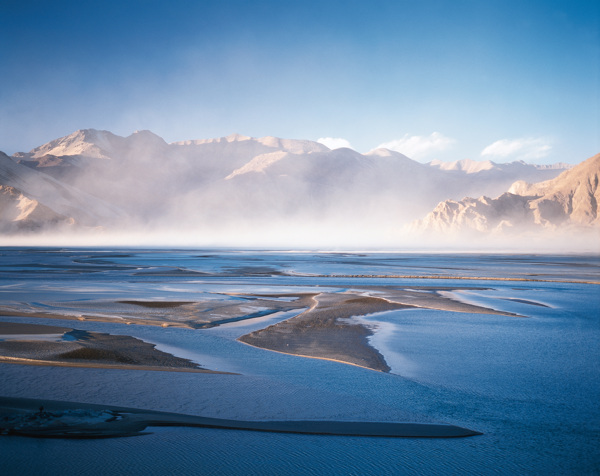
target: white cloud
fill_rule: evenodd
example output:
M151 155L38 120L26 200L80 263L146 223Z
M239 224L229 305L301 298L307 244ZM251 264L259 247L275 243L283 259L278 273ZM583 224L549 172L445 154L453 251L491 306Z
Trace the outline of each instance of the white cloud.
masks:
M513 159L530 160L540 159L547 156L552 148L547 139L539 138L521 138L519 139L503 139L495 142L483 149L480 156L488 156L505 158L509 157Z
M432 153L446 150L452 146L456 141L454 139L444 136L438 132L434 132L428 136L409 136L407 133L403 138L390 141L379 145L378 148L384 148L399 152L413 159L418 159L426 156Z
M316 141L324 145L330 149L347 148L353 149L353 148L349 141L342 138L338 138L326 137L324 138L320 138Z

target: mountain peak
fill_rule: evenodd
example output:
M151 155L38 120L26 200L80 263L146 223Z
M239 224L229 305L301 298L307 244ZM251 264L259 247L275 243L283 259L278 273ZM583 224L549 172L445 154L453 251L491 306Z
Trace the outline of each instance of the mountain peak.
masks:
M384 148L376 148L366 153L365 155L379 157L390 157L394 155L396 154L392 151L388 149Z
M128 141L132 141L132 140L136 143L142 142L144 143L156 145L162 147L167 145L163 138L152 132L148 130L142 130L140 131L136 131L125 139Z
M549 180L532 184L521 180L514 183L507 192L494 199L484 198L475 199L467 197L459 202L448 200L442 202L422 220L413 223L412 229L424 232L440 231L445 233L449 231L458 232L481 232L486 233L502 230L507 224L515 231L529 231L535 229L558 229L558 227L591 227L597 230L600 225L600 216L597 205L600 200L600 153ZM508 165L519 164L514 162Z
M227 143L247 141L254 139L252 137L246 136L237 133L233 133L229 135L224 137L204 139L197 139L178 141L171 143L174 145L179 145L190 146L195 145L214 144Z
M458 160L451 162L444 162L436 159L428 163L429 166L435 167L441 170L450 171L460 171L468 174L477 173L486 170L490 170L496 168L496 164L493 162L488 160L484 161L476 161L468 158L466 159Z
M271 136L265 136L256 140L263 145L278 149L282 149L293 154L305 154L315 152L325 152L329 150L327 147L322 144L308 140L286 139L282 139Z
M149 130L135 130L129 137L135 136L144 137L152 137L159 138L161 137Z
M376 148L364 154L365 156L378 157L394 157L406 159L413 160L403 154L386 148Z
M32 150L27 155L31 158L39 158L46 155L63 156L83 155L96 158L108 159L111 151L116 143L124 139L115 135L108 131L92 129L80 129L67 136L54 140Z
M233 133L223 138L228 142L234 142L250 140L252 139L251 137L242 135L238 133Z

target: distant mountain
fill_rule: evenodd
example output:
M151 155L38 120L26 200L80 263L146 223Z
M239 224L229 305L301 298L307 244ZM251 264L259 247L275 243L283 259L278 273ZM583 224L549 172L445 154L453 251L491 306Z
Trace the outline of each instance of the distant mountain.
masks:
M67 156L81 156L104 159L108 159L124 146L128 139L113 134L107 131L100 131L89 129L87 130L79 130L67 136L52 141L46 144L35 148L27 154L21 153L16 154L17 157L31 159L41 159L46 156L54 156L58 157Z
M445 162L438 160L431 161L428 165L439 169L448 171L449 170L463 172L468 174L481 172L481 171L493 169L499 167L491 161L476 161L469 159L464 159L451 162Z
M51 176L17 163L5 154L0 151L0 185L2 192L2 197L0 209L0 228L6 230L38 229L50 225L80 225L90 227L97 226L107 221L111 221L124 214L117 207L109 205L102 200L70 185L63 183Z
M534 184L518 181L513 184L507 192L494 199L483 196L479 198L465 198L459 201L447 200L440 203L424 219L414 222L411 230L428 233L478 233L483 234L508 232L513 233L536 230L544 230L570 229L575 230L596 229L600 230L600 217L598 206L600 199L599 177L600 173L600 154L599 154L562 173L554 179Z
M50 226L56 228L64 228L74 225L74 220L65 216L59 214L35 200L28 197L13 187L4 185L0 185L0 233L12 233L28 231L40 231Z
M38 207L47 207L48 225L52 227L62 220L86 227L102 227L106 230L165 230L202 236L222 230L230 237L249 229L259 237L275 233L311 234L318 237L337 232L342 238L361 234L391 237L406 224L424 215L443 199L457 200L466 195L498 195L518 179L533 182L554 178L568 166L545 168L524 163L500 164L468 161L422 164L396 152L379 148L364 155L346 148L331 150L318 142L270 137L255 138L234 134L221 138L168 143L150 131L138 131L124 138L109 132L89 129L78 131L12 157L0 156L0 185L11 187L10 201L13 212L0 215L0 223L15 215L18 200L35 200Z
M559 173L573 167L569 164L561 163L546 165L528 164L523 161L516 161L508 163L496 163L492 161L476 161L467 159L451 162L442 162L438 160L431 161L428 165L435 168L446 171L450 174L455 174L468 177L473 179L473 186L468 189L464 189L462 196L446 197L457 199L467 195L474 196L486 195L491 196L496 196L507 190L513 182L520 180L528 182L537 182L546 180L556 177Z
M598 207L600 200L599 178L600 172L600 153L575 167L563 173L554 179L535 184L529 184L523 181L518 181L510 188L509 192L517 195L537 197L530 202L530 208L533 212L534 222L544 226L559 225L567 221L571 225L594 226L600 225L600 211Z
M435 167L439 169L448 171L452 170L469 174L477 173L490 170L501 171L505 173L516 170L539 170L566 170L572 167L570 164L563 163L549 164L528 164L522 160L509 163L496 163L490 160L482 161L476 161L469 159L464 159L451 162L445 162L438 160L434 160L428 163L431 167Z

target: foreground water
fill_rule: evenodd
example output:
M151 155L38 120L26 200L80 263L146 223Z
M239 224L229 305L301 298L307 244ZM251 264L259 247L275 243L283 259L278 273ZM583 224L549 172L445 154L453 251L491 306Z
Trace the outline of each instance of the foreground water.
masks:
M294 314L274 315L204 330L4 316L0 320L68 326L142 338L178 355L190 357L208 368L239 373L227 375L0 365L1 395L101 403L227 418L250 419L316 419L445 422L484 432L482 436L460 439L404 439L332 437L184 428L151 428L152 434L129 438L81 441L3 438L0 447L3 474L595 474L600 473L600 285L600 259L596 256L357 254L136 250L72 250L2 249L0 269L0 304L36 305L59 313L77 303L141 299L186 301L213 298L223 292L286 292L318 288L339 291L370 285L469 287L452 293L453 298L524 316L520 317L414 309L375 314L360 319L377 329L370 343L382 352L393 373L382 373L338 363L279 354L247 346L235 340L238 336ZM195 275L174 273L181 270L207 273Z

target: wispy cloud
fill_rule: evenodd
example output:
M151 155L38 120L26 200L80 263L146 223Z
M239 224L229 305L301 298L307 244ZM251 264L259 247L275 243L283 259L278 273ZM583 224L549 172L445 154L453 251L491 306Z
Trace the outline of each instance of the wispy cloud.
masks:
M481 151L481 156L485 156L528 160L533 160L545 157L549 154L552 148L548 139L540 138L521 138L517 139L505 139L499 140L489 145Z
M445 136L438 132L434 132L428 136L409 136L407 133L403 138L390 141L379 145L378 148L384 148L399 152L413 159L419 159L427 156L432 153L446 150L453 146L456 141L453 139Z
M353 148L349 141L342 138L338 138L326 137L324 138L320 138L316 141L324 145L330 149L347 148L353 149Z

